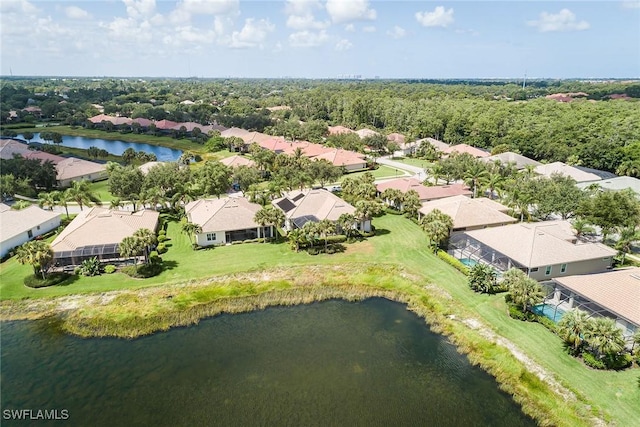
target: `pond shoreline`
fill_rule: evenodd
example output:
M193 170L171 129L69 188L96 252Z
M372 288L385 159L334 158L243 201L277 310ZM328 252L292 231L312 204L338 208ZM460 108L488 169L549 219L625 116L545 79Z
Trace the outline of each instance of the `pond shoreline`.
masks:
M470 361L495 377L501 389L512 395L523 411L542 425L605 425L605 421L595 418L589 404L556 381L550 373L529 358L513 344L498 335L459 307L445 291L434 285L423 285L419 277L413 276L400 269L391 271L370 266L348 266L293 268L217 277L202 281L173 285L35 300L2 301L0 320L54 318L60 321L60 327L66 332L85 337L110 337L132 338L176 327L194 325L203 319L225 313L239 313L265 309L269 307L304 304L333 299L356 301L377 297L401 303L424 320L432 331L447 336L460 352L466 354Z

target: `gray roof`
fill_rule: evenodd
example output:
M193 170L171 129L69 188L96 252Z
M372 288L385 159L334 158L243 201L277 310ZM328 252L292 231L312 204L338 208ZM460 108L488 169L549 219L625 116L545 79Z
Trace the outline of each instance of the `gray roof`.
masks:
M634 267L595 274L570 276L554 278L553 280L568 289L599 305L615 314L628 320L640 327L640 268Z
M636 178L632 177L624 176L614 178L601 180L602 181L578 183L578 188L586 188L593 184L597 184L599 186L603 189L613 191L618 191L626 189L632 189L635 193L640 195L640 180Z
M34 205L25 208L20 210L14 210L3 204L0 204L0 240L4 241L33 229L46 222L59 217L60 213L44 210Z
M590 173L596 175L602 179L608 179L618 177L614 173L602 170L580 166L576 166L574 167L584 172Z
M345 201L325 189L307 189L293 191L285 195L285 197L277 199L272 202L275 206L283 210L287 218L293 220L295 224L298 218L305 218L305 222L310 220L319 221L326 219L336 221L343 214L354 214L355 208Z
M537 166L541 165L541 163L520 154L512 152L506 152L494 155L480 159L488 162L492 162L497 160L504 164L513 163L518 170L524 169L528 165Z
M567 221L545 221L536 223L521 223L465 232L469 236L487 246L492 248L524 266L529 268L546 266L614 256L618 252L605 245L598 243L588 243L577 240L571 224Z
M241 230L261 227L254 220L255 215L262 207L258 204L249 202L246 198L240 197L225 197L220 199L201 199L188 203L185 207L185 212L192 223L200 225L203 233L210 232L228 231Z
M593 173L585 172L577 168L561 162L555 162L547 164L541 164L535 168L535 172L544 176L549 177L553 174L558 173L573 178L576 182L599 181L601 178Z
M72 221L56 238L52 243L53 252L59 252L73 250L82 247L116 244L120 243L124 237L132 236L139 229L145 228L152 231L156 229L159 215L157 211L145 210L136 212L113 210L97 207L82 210Z

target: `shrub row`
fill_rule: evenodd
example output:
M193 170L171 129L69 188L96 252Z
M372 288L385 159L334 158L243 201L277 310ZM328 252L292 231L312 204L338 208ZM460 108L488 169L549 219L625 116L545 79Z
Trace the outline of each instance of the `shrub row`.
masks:
M460 261L443 250L438 250L437 255L440 259L444 261L464 274L468 276L469 274L469 270L467 266L466 266Z
M44 279L40 276L30 275L24 278L24 283L25 285L32 288L39 288L57 285L63 282L71 277L71 275L67 273L60 272L58 273L51 273Z

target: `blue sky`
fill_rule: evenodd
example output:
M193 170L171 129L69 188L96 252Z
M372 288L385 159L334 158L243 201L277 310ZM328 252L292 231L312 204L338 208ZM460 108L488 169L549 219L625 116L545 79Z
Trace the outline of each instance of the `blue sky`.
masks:
M530 78L573 78L640 77L640 1L451 1L294 0L280 1L207 0L110 0L98 1L0 0L0 73L18 75L216 77L281 77L332 78L342 75L389 78L496 78L521 77L526 72Z

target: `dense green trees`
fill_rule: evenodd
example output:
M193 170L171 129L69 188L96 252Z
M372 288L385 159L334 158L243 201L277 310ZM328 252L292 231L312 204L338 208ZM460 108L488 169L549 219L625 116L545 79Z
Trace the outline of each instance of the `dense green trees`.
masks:
M604 241L614 231L620 227L636 227L640 222L640 204L631 189L620 191L606 191L598 192L593 196L585 199L579 207L578 212L588 222L601 228Z
M3 177L10 176L14 178L3 178L2 184L3 188L1 192L12 195L18 193L27 196L33 196L39 191L53 189L57 184L57 173L54 164L50 161L42 161L38 159L28 159L16 154L12 159L0 159L0 173Z
M54 256L53 251L49 243L42 241L34 240L25 243L18 248L16 252L16 259L21 264L30 264L33 268L34 275L41 274L43 279L46 279L46 272Z

